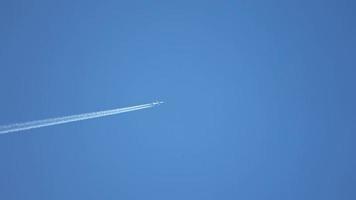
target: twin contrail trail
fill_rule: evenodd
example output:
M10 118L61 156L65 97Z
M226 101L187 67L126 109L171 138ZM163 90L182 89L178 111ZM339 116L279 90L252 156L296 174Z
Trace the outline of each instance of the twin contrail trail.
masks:
M32 121L23 123L19 123L2 126L0 126L0 134L4 134L8 133L21 131L33 129L43 127L50 126L67 123L102 117L112 115L139 110L154 107L163 103L164 102L158 101L156 101L156 102L134 106L109 110L96 112L87 113L75 115L61 117L45 119L43 120Z

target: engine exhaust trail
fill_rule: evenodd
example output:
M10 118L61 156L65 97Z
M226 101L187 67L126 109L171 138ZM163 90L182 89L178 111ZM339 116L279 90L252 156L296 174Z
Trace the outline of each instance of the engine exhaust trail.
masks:
M80 114L61 117L45 119L43 120L29 121L31 122L18 123L2 126L0 126L0 134L5 134L9 133L22 131L39 128L49 126L57 125L62 124L79 121L102 117L119 114L121 113L130 112L143 109L150 108L157 106L164 103L160 101L156 101L156 102L134 106L122 108L113 109L104 111L95 112Z

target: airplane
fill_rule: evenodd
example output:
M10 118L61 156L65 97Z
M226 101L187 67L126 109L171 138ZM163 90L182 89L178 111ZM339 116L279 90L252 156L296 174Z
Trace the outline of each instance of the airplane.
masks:
M158 105L163 104L165 102L161 101L156 101L151 104L155 106Z

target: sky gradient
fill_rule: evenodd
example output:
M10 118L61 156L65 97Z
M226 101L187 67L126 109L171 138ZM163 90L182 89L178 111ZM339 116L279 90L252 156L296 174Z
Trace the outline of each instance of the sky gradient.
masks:
M356 135L356 96L355 92L356 78L356 25L356 2L349 0L249 1L102 1L2 0L0 4L0 125L130 106L161 100L167 102L160 107L104 118L32 130L18 134L0 135L0 199L8 200L75 199L114 199L129 200L154 199L191 200L195 199L214 200L258 199L291 200L347 200L356 199Z

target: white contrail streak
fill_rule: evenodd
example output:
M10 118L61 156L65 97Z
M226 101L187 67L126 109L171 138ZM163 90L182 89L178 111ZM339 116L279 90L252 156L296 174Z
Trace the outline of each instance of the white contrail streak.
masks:
M68 116L53 118L28 122L12 124L4 126L0 126L0 134L4 134L8 133L21 131L33 129L43 127L56 125L61 124L90 119L103 117L106 116L119 114L121 113L134 111L153 107L162 104L163 102L158 101L153 103L138 105L139 106L134 106L103 111L88 113L81 114Z

